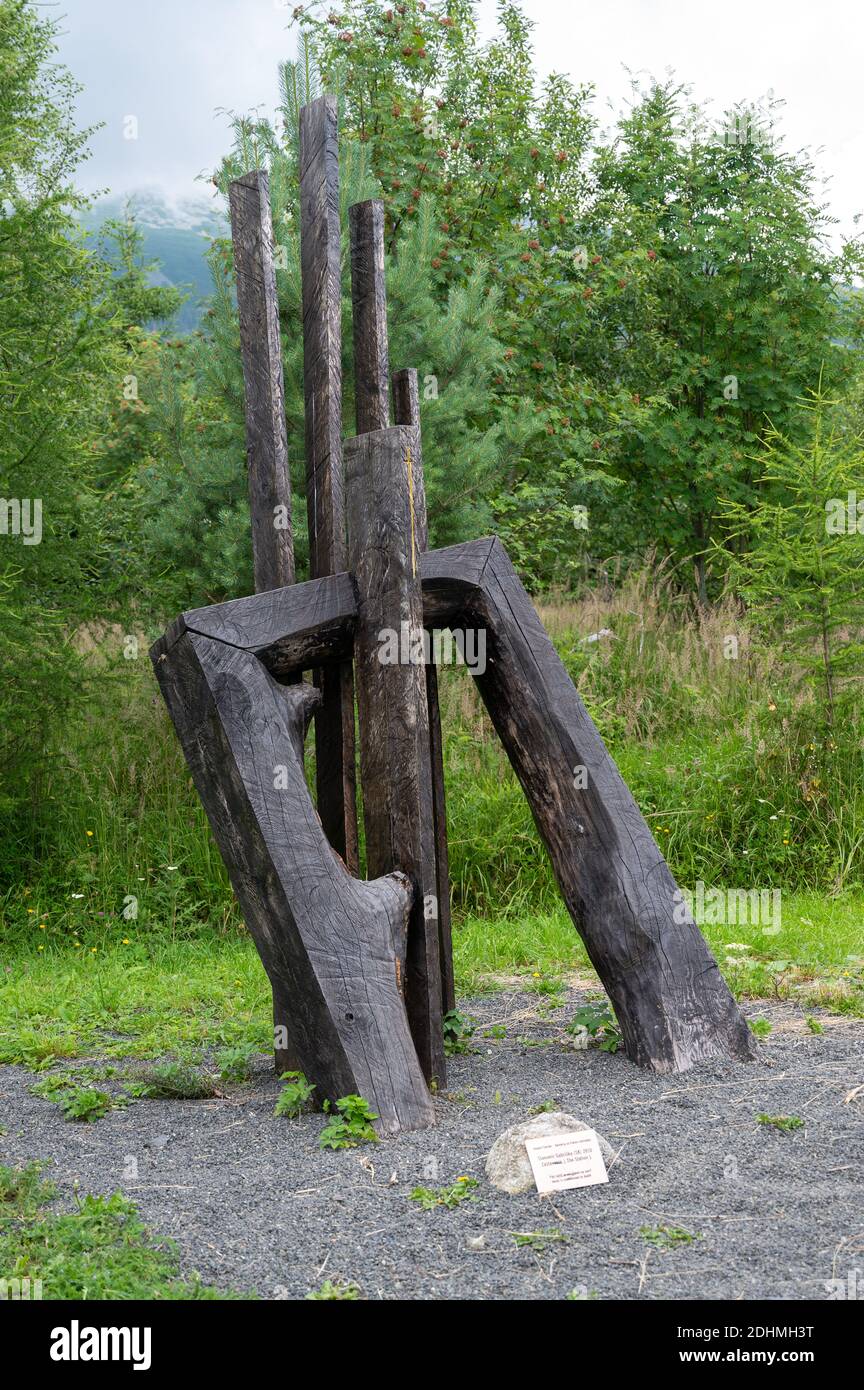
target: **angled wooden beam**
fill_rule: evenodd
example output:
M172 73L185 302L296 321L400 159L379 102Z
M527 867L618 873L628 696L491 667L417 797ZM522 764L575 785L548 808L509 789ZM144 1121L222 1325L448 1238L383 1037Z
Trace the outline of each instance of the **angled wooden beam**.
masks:
M345 511L341 437L342 421L341 311L341 245L339 211L339 181L336 98L327 93L300 110L301 261L304 359L306 489L311 579L317 579L346 569ZM353 673L350 659L336 666L315 669L314 678L323 698L315 717L317 804L328 839L353 873L359 862L356 807Z
M365 884L352 877L328 843L306 785L303 767L304 734L321 693L303 682L286 687L277 684L252 653L187 630L169 647L163 637L151 651L158 679L248 927L275 991L293 1004L286 1016L286 1052L314 1085L316 1103L361 1093L380 1117L377 1127L385 1134L434 1124L434 1110L411 1039L403 996L407 921L414 889L403 873L392 873Z
M648 826L591 719L500 542L495 539L477 585L464 607L463 624L485 628L487 645L485 669L476 676L478 689L527 797L567 907L615 1010L629 1059L656 1072L681 1071L703 1060L726 1057L749 1061L757 1055L755 1041L680 893Z
M442 730L438 689L438 673L433 660L426 666L426 688L428 713L436 861L438 927L443 1009L445 1013L455 1009L456 1003L452 947L452 933ZM422 461L417 369L409 368L394 372L392 380L395 424L417 427L417 456L413 473L417 542L422 553L428 549L428 521Z
M412 1034L424 1076L442 1086L445 1080L432 782L427 705L420 560L413 507L413 456L418 444L417 428L396 426L345 441L349 526L349 561L359 597L355 651L360 738L360 758L368 873L376 876L398 868L408 874L416 890L408 928L406 1003Z

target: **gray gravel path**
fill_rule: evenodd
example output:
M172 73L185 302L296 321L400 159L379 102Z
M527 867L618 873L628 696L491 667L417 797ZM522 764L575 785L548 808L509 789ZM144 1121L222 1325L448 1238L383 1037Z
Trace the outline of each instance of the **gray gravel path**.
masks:
M73 1183L90 1192L122 1191L135 1201L153 1231L178 1241L185 1271L196 1270L206 1282L256 1291L264 1298L300 1298L327 1278L353 1280L372 1299L562 1299L575 1287L604 1299L826 1299L826 1281L860 1267L864 1294L864 1096L845 1099L864 1079L864 1023L820 1014L825 1034L813 1035L794 1005L753 1006L747 1011L775 1022L755 1065L709 1065L676 1078L642 1074L620 1055L565 1050L562 1026L583 995L571 989L566 1008L543 1014L537 995L509 992L462 1003L461 1008L480 1022L474 1055L451 1058L449 1090L437 1099L438 1128L355 1150L324 1153L316 1146L322 1115L290 1121L272 1115L279 1087L265 1057L255 1060L253 1079L217 1099L194 1101L141 1101L91 1124L67 1123L57 1107L28 1093L34 1074L15 1067L0 1068L0 1153L5 1163L48 1158L63 1202L70 1202ZM594 1125L620 1153L606 1185L559 1194L553 1200L498 1193L484 1179L484 1159L496 1136L546 1100ZM480 1179L478 1199L453 1210L422 1211L408 1199L413 1186L448 1184L463 1173ZM682 1226L702 1238L662 1253L646 1244L640 1227ZM538 1250L517 1247L512 1233L554 1229L569 1237ZM758 1113L800 1115L806 1126L788 1135L757 1124ZM480 1036L493 1023L507 1026L503 1040Z

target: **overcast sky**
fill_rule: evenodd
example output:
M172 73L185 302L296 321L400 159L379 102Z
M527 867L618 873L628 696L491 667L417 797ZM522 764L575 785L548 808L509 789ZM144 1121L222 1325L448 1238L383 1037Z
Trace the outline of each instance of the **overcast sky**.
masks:
M607 124L607 102L619 109L629 88L625 68L661 77L670 69L693 86L695 98L716 100L719 111L738 100L755 101L770 91L787 102L781 123L789 146L818 149L817 167L831 178L826 197L844 232L853 234L852 216L864 208L864 124L861 65L864 48L864 4L855 0L683 0L524 0L523 8L534 21L537 72L565 71L578 83L593 82L601 124ZM281 0L65 0L44 10L64 16L60 56L84 87L79 107L80 124L107 123L92 141L93 157L80 176L88 190L106 187L118 193L156 184L171 198L196 194L195 176L215 166L227 146L225 108L243 112L257 106L269 109L275 100L277 61L294 56L294 31L286 31L290 13ZM485 36L495 31L495 0L481 0ZM124 117L137 117L138 139L124 139Z

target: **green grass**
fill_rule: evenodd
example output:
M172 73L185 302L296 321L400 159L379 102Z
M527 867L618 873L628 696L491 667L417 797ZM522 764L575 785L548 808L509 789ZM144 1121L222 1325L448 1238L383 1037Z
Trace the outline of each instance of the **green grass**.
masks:
M0 994L0 1061L36 1066L75 1057L161 1057L174 1054L192 1065L209 1049L251 1047L266 1053L272 1046L270 989L254 948L246 933L201 932L194 939L163 943L153 934L131 945L105 944L95 956L55 939L39 953L35 936L6 951ZM850 894L828 900L816 894L784 895L781 933L767 938L755 926L705 926L705 935L737 997L781 997L864 1017L863 894ZM574 972L594 977L587 955L563 907L554 913L485 919L470 917L455 923L454 944L458 988L462 996L502 987L503 979L519 976L524 988L554 987L561 973ZM746 946L747 950L730 950L730 943Z
M244 1055L271 1048L270 993L145 658L131 663L104 641L88 711L63 729L62 744L39 764L39 786L26 805L16 839L0 849L0 1059L34 1066L80 1056L174 1058L194 1066L205 1050L221 1052L220 1071L243 1074ZM682 887L782 888L784 926L776 937L747 926L703 928L723 971L738 996L791 998L861 1016L864 910L860 847L864 836L864 778L861 774L861 729L817 733L810 706L792 706L774 654L757 648L739 664L722 659L722 636L739 621L731 611L693 619L640 578L607 602L598 596L547 606L542 615ZM440 682L445 731L449 842L458 987L463 998L518 974L555 1009L562 974L592 970L563 906L528 807L465 671L445 667ZM616 632L616 642L586 647L579 634L608 626Z
M722 926L707 924L702 929L733 991L740 997L785 997L864 1017L864 894L858 892L829 900L818 894L783 894L781 933L766 937L758 926ZM462 992L469 994L500 987L501 977L524 975L523 988L547 981L551 987L562 970L594 976L588 957L564 907L554 912L489 921L478 917L466 918L454 930L454 949L457 978ZM746 950L730 949L730 944L746 946Z
M75 1207L69 1212L50 1210L56 1199L56 1188L41 1178L41 1164L35 1163L16 1169L0 1166L0 1266L6 1279L41 1281L41 1298L48 1300L209 1300L254 1297L203 1285L196 1275L181 1277L179 1261L172 1242L155 1239L140 1220L135 1205L121 1195L76 1197Z

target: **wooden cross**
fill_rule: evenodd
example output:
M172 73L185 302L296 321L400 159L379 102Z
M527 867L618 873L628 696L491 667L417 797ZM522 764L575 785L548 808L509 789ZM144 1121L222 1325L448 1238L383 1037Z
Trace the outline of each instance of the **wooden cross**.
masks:
M384 1133L434 1124L430 1085L446 1082L442 1016L454 1003L442 746L435 666L415 661L383 663L381 633L408 631L410 651L421 649L424 628L483 633L486 668L476 667L476 684L527 797L569 911L615 1008L628 1057L657 1071L681 1070L709 1056L754 1057L754 1041L637 807L585 709L499 540L490 538L429 552L416 371L389 372L384 274L384 206L372 200L349 209L357 434L342 443L340 243L336 100L324 95L301 111L301 215L306 473L311 578L295 584L281 358L268 180L260 170L232 183L230 196L246 399L246 427L256 595L182 613L151 650L156 674L240 905L273 988L276 1066L303 1070L321 1101L359 1092L372 1104ZM368 882L359 879L355 778L355 682ZM304 739L315 716L317 809L304 776Z

